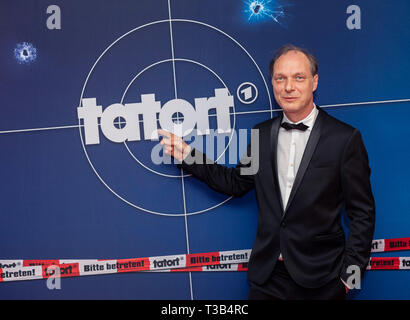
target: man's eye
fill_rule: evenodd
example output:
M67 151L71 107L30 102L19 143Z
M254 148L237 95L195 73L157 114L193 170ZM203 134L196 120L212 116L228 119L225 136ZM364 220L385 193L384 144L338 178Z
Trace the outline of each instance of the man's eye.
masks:
M283 77L278 77L274 80L279 81L283 81Z
M304 77L302 76L298 76L297 75L296 80L300 81L304 80Z

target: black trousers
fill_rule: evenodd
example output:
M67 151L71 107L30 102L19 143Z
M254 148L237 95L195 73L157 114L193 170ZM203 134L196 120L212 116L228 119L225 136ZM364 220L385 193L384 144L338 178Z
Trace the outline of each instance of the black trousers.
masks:
M321 287L312 289L302 287L295 282L290 276L285 266L283 261L278 261L268 281L261 286L255 284L250 282L249 300L346 300L346 292L345 287L340 278L336 278L325 285Z

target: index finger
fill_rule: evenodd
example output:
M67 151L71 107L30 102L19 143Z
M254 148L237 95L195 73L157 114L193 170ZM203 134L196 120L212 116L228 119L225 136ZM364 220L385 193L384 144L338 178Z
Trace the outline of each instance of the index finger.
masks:
M167 131L162 129L158 129L157 131L159 135L166 136L164 137L171 138L172 134L171 133Z

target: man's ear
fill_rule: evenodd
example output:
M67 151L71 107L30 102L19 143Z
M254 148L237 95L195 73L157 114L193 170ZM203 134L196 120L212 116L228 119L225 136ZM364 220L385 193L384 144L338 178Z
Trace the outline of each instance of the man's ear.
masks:
M316 90L318 86L318 74L316 74L315 76L314 74L313 81L313 92L316 91Z

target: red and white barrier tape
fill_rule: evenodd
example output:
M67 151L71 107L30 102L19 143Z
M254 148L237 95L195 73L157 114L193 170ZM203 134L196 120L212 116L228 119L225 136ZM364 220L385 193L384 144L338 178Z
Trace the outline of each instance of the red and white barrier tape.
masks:
M367 267L367 270L409 270L410 268L410 257L371 257L369 263Z
M224 271L247 271L247 263L249 259L251 251L249 248L244 250L224 251L193 254L186 254L139 258L104 260L63 259L55 260L0 260L0 282L26 280L45 279L55 275L56 269L59 270L61 277L68 277L107 274L130 272L191 272ZM410 269L410 257L371 257L367 269L370 270L405 270ZM386 252L402 250L410 250L410 238L396 238L392 239L383 239L373 240L371 253L382 252Z
M410 237L404 238L383 239L373 240L372 243L372 248L371 252L387 252L405 250L410 250Z
M107 274L127 272L158 271L234 271L241 271L248 267L245 264L248 262L251 250L246 250L224 251L217 252L163 256L154 257L108 260L66 260L62 259L56 260L0 260L0 282L7 281L32 280L37 279L45 279L55 275L56 269L59 270L61 277L67 277L93 275Z

